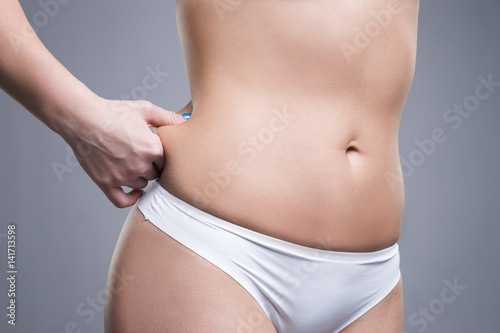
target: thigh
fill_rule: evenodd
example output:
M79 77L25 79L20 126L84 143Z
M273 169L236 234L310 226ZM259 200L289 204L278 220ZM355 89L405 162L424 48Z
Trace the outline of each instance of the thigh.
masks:
M258 332L267 333L276 332L267 316L258 303L246 290L227 274L173 239L146 220L138 209L133 207L126 221L115 249L108 276L105 318L105 333L152 332L168 333L173 332L239 332L243 333Z
M343 330L340 333L362 333L366 332L379 333L402 333L404 329L403 300L402 280L400 279L395 288L379 303Z

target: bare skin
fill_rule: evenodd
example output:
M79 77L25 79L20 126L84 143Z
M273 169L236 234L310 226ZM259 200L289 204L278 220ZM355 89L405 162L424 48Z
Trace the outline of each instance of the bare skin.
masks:
M157 179L164 166L164 155L160 139L150 131L149 126L160 126L176 124L185 121L182 117L170 111L165 110L147 101L117 101L104 99L98 96L72 75L44 46L32 28L17 0L0 0L0 88L10 95L47 126L62 137L73 150L81 166L114 205L121 208L135 204L148 180ZM120 186L128 186L134 190L126 193Z
M269 319L258 303L247 291L227 274L176 241L145 219L140 211L134 207L127 218L115 250L108 277L105 317L105 333L134 333L138 332L185 333L212 332L245 333L242 322L260 323L252 327L254 333L277 333ZM341 332L348 333L361 333L370 332L379 333L403 332L403 306L402 285L401 280L390 294L382 301Z
M395 0L359 1L293 1L271 0L243 1L221 21L211 2L191 0L177 1L179 31L185 57L192 98L186 109L193 112L191 119L179 125L162 127L156 130L164 145L167 163L159 181L167 190L184 200L214 215L256 231L303 245L341 251L374 251L393 245L399 236L404 200L403 186L398 150L398 126L413 76L416 50L418 1L401 0L389 24L348 62L341 48L341 42L353 44L356 29L376 20L369 13L388 9Z
M195 0L178 0L177 19L189 79L192 101L178 113L193 112L191 119L179 125L162 127L156 131L163 143L167 162L159 183L179 198L212 214L239 225L277 238L312 247L340 251L374 251L393 245L399 237L404 200L404 191L397 143L399 122L413 78L416 55L418 0L306 1L260 0L235 2L225 11L215 9L213 1ZM138 278L133 287L110 297L106 311L107 332L134 332L133 325L147 324L150 332L238 332L238 318L245 318L254 310L265 319L255 332L275 332L255 300L234 280L144 220L143 215L134 206L125 224L110 270L110 278L122 268ZM403 332L403 304L401 281L386 298L344 330L344 332ZM363 43L356 39L356 32L370 30ZM389 23L376 18L381 11L387 12ZM379 30L372 30L375 22L379 22Z

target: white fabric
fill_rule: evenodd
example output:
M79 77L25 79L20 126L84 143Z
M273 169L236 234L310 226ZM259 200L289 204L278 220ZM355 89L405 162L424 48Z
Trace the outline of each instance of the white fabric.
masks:
M357 253L330 251L312 248L277 239L239 226L211 215L185 202L169 193L155 180L146 190L138 202L137 206L147 219L171 237L221 269L239 283L259 302L278 332L295 333L313 332L318 333L326 333L339 332L382 300L396 285L400 278L398 243L381 251Z

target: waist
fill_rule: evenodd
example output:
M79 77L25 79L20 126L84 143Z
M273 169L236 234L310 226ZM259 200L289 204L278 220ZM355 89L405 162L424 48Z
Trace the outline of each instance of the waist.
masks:
M397 242L403 206L403 185L397 149L397 124L389 129L387 119L380 116L368 122L355 115L356 110L334 111L339 105L332 105L330 109L313 107L297 103L292 106L266 103L261 101L259 106L236 103L228 108L228 103L219 106L198 104L190 120L180 125L159 128L157 132L163 143L166 155L166 166L160 178L160 185L183 200L215 216L252 230L301 245L332 250L351 251L371 251L384 248Z

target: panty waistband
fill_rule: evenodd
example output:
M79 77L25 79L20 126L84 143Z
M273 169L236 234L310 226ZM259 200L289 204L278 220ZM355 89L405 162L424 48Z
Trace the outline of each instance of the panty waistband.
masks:
M200 222L226 231L273 250L302 258L334 260L359 261L374 262L385 261L395 256L399 252L398 242L387 248L371 252L348 252L327 250L305 246L280 239L251 230L235 224L210 214L190 204L175 196L162 187L156 179L148 187L137 203L140 210L144 212L149 208L144 206L155 204L154 210L159 211L163 209L167 210L174 208L183 213Z

